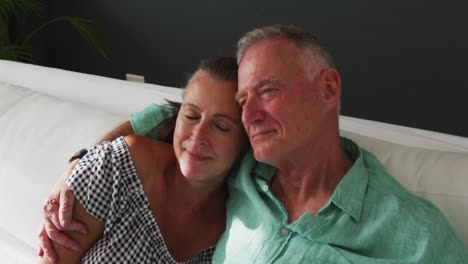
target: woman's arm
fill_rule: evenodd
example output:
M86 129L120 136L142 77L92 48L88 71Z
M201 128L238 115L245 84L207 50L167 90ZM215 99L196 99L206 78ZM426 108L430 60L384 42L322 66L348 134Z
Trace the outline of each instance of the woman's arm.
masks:
M52 240L52 246L57 255L57 263L79 263L82 256L84 256L89 249L93 246L102 235L104 231L105 224L100 220L89 214L78 200L76 200L73 209L73 213L72 217L76 220L79 221L88 227L88 233L85 235L75 231L66 231L65 233L72 239L78 242L80 246L80 250L76 251L66 248L57 243ZM43 256L38 258L38 263L54 263L48 257Z
M44 222L39 234L39 256L45 255L52 258L56 257L50 245L51 241L48 239L54 240L70 248L75 247L75 242L64 234L74 232L63 232L63 230L76 230L85 231L87 224L83 225L78 221L71 218L71 209L75 200L74 197L65 182L69 177L74 166L73 164L58 183L49 197L43 206ZM161 130L152 131L152 129L164 121L177 115L177 109L172 107L162 106L152 104L143 111L133 114L128 121L122 124L103 138L100 142L116 138L122 135L136 134L145 135L157 139L166 136L165 132L171 132L166 130L160 131ZM60 201L54 206L48 206L47 202L51 200ZM159 136L158 132L163 134Z
M72 208L75 201L75 197L65 182L70 176L79 159L77 159L72 162L67 170L55 185L51 194L47 200L43 203L43 224L38 235L39 241L39 252L38 254L40 257L47 256L47 258L56 258L55 250L50 247L52 241L54 241L69 248L73 248L76 244L73 238L66 235L67 234L76 232L64 232L68 230L85 231L87 226L83 223L72 217ZM106 136L98 142L111 141L121 136L126 136L134 133L132 126L130 121L126 121L106 135ZM47 202L53 199L60 202L54 206L50 206Z

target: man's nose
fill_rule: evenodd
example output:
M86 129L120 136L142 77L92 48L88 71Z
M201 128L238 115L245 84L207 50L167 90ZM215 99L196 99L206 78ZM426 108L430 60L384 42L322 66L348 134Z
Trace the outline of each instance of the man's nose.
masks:
M245 126L250 125L256 122L263 121L265 117L259 101L257 100L259 99L252 98L248 98L245 102L243 106L242 113L242 121Z

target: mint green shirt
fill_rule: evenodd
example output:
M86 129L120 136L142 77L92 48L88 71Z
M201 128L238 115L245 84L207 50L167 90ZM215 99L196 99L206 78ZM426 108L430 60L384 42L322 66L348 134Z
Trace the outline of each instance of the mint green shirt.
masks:
M342 145L354 163L337 187L328 203L315 215L306 213L292 224L288 224L287 212L270 190L270 185L276 171L273 167L255 161L251 150L245 157L237 170L237 175L228 179L229 193L227 204L227 230L219 240L213 260L214 263L445 263L468 263L468 251L440 211L431 203L408 192L395 180L386 171L377 159L370 153L360 148L352 141L342 138ZM163 114L167 109L156 106L150 106L142 112L131 116L131 122L136 132L149 130L139 127L153 127L168 114Z

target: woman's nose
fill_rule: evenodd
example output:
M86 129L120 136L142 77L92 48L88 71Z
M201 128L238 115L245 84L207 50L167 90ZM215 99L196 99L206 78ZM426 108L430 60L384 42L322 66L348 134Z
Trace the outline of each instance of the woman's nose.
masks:
M208 122L205 120L201 120L194 128L192 132L192 137L194 141L194 143L199 144L207 143L208 142L209 126L209 122Z

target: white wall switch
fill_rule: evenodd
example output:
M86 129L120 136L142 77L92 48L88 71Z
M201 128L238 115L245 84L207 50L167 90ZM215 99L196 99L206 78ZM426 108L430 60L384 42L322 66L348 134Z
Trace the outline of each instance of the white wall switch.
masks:
M127 73L126 75L126 79L127 81L138 82L144 83L145 81L144 76L140 75L131 74Z

